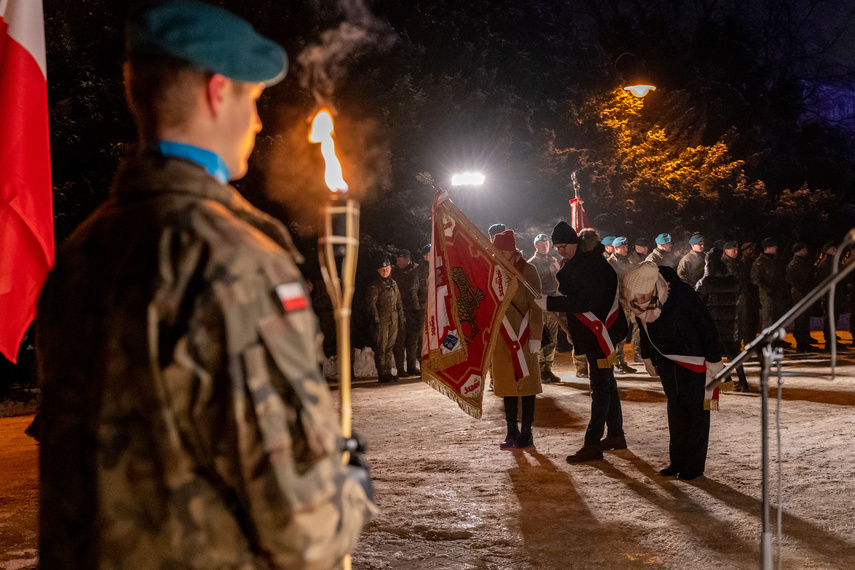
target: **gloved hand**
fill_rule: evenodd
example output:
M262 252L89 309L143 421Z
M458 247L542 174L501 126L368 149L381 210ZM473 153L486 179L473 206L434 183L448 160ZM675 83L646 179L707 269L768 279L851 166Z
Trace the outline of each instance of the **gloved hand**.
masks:
M365 440L354 433L350 438L342 438L341 446L343 451L349 451L350 455L348 465L348 477L357 482L363 489L366 495L370 501L374 502L374 493L373 484L370 473L370 465L364 457L367 446Z
M708 383L724 368L724 364L722 360L717 361L719 362L705 362L706 366L706 382Z
M530 339L529 342L529 352L534 353L536 353L540 351L541 347L541 340Z
M546 302L547 296L543 295L542 295L538 298L534 298L534 302L541 310L546 311Z
M645 368L650 377L656 378L659 377L658 373L655 368L650 357L643 360Z

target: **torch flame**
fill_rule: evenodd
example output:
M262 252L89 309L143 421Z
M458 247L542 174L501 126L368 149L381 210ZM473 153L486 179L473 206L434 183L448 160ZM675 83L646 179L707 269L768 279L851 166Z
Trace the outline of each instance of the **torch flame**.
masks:
M325 161L325 183L332 192L348 192L348 186L343 177L341 165L335 154L334 142L332 136L333 130L333 120L328 110L322 109L314 117L308 139L313 143L320 143L322 155Z

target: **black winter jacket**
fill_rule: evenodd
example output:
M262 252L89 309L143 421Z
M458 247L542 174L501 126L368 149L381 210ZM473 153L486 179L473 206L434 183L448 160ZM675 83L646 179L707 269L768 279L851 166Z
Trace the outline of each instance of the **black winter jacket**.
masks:
M669 354L704 357L707 362L717 362L721 360L721 352L717 330L709 312L693 289L679 279L675 271L665 266L660 266L659 271L669 284L669 295L657 320L644 326L636 319L641 330L641 352L643 358L650 358L656 368L669 402L680 405L703 404L705 388L705 373L696 373L666 358L661 354Z
M565 312L576 353L599 359L607 356L601 348L596 335L575 316L576 313L592 312L604 323L613 304L617 290L618 280L617 274L603 255L604 247L600 243L587 253L578 250L575 256L564 264L556 276L558 280L558 290L563 296L547 296L547 310ZM628 327L626 319L618 305L617 317L608 329L609 337L614 345L626 338Z

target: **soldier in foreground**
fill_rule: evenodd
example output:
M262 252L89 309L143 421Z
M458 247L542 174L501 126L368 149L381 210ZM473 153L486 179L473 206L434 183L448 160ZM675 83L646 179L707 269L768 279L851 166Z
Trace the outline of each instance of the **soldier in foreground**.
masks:
M350 552L374 510L366 468L343 466L341 429L315 355L317 326L296 264L301 259L283 225L251 206L227 181L243 178L260 124L255 104L264 87L284 77L287 59L280 46L258 35L246 22L219 8L187 0L167 3L137 14L128 27L125 79L129 104L139 130L141 152L124 163L106 202L75 231L62 250L41 294L37 338L39 380L43 389L40 518L40 565L44 568L333 568Z

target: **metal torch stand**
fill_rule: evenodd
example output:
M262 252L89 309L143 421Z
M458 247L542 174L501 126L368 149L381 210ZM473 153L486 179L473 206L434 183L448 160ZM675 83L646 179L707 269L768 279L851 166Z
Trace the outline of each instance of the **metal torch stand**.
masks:
M761 367L760 388L761 392L762 468L762 525L760 551L761 555L761 569L772 570L771 532L769 526L768 458L768 395L770 371L773 365L780 362L783 356L783 350L774 343L783 339L786 333L785 328L817 301L834 286L855 269L855 263L850 263L841 270L833 273L803 298L776 322L765 330L707 384L707 390L715 388L749 357L751 353L757 351L761 358ZM830 346L836 343L836 338L826 339ZM836 351L832 350L832 374Z

